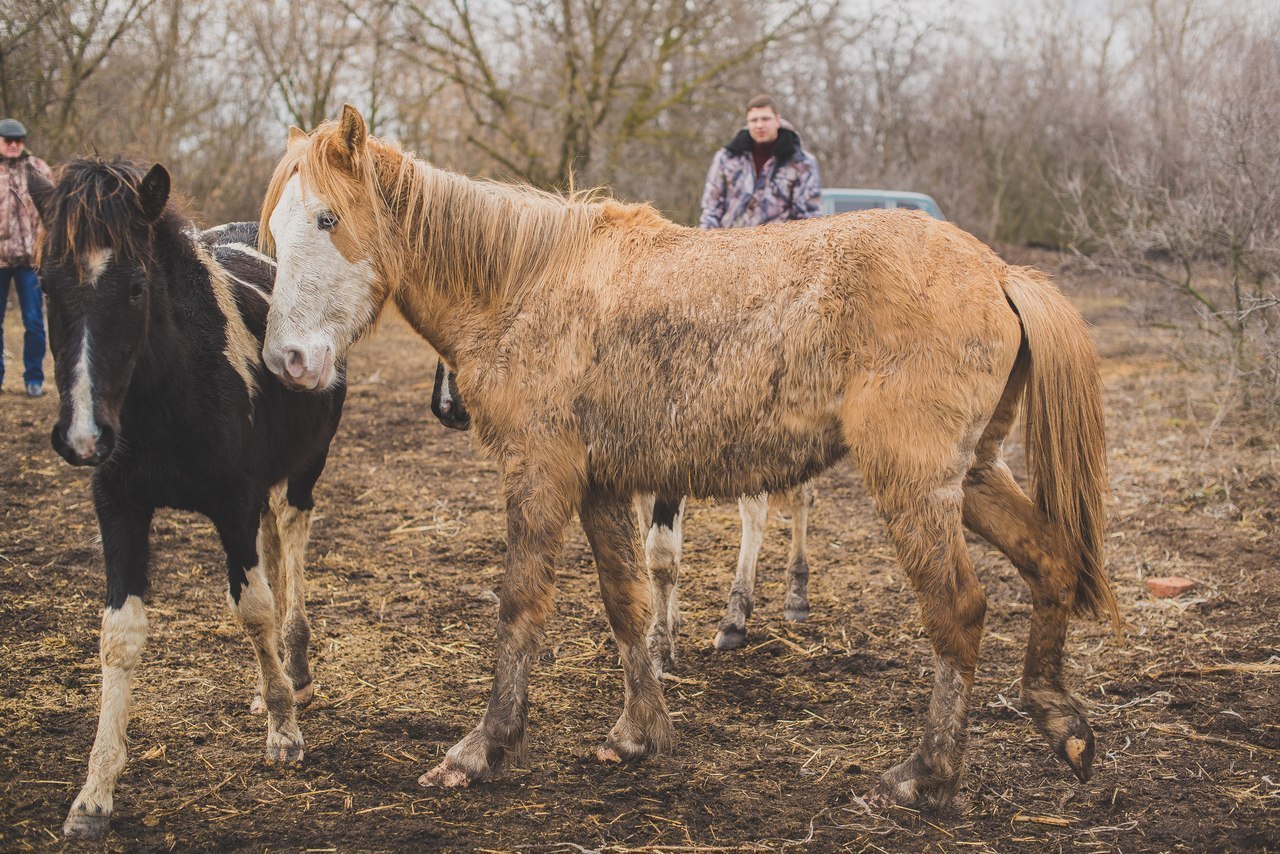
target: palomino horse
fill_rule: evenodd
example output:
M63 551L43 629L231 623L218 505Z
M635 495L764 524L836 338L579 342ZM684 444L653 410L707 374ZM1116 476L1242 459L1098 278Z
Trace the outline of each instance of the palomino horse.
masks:
M304 752L294 704L309 701L313 689L308 660L310 629L305 610L304 552L311 525L313 487L322 473L346 393L340 365L327 393L309 396L288 391L261 367L259 352L275 274L274 263L256 250L257 226L251 222L200 233L169 202L169 175L159 164L145 174L129 161L79 160L63 165L56 187L32 174L31 190L46 231L41 248L41 274L49 302L49 326L61 405L51 444L72 465L93 466L93 498L101 532L107 585L100 641L103 683L100 716L86 781L63 826L67 836L98 837L107 832L116 782L126 762L126 734L133 676L148 632L143 603L149 572L149 537L152 515L160 506L198 511L212 519L227 555L228 601L255 648L267 721L266 761L298 761Z
M725 612L713 643L718 650L741 648L746 638L746 622L753 610L756 569L772 501L790 511L792 518L792 538L784 616L792 621L806 620L809 614L808 586L809 570L806 547L808 515L815 499L811 482L774 498L766 494L739 498L742 534L738 563ZM653 495L641 495L635 499L635 509L642 537L654 602L654 616L647 643L656 666L665 671L675 667L676 643L681 622L678 589L682 550L682 523L685 512L685 498L658 499ZM432 412L443 426L464 431L470 429L470 417L457 390L454 373L441 360L437 365L431 405Z
M293 386L324 391L338 378L334 366L390 301L452 366L481 442L499 460L509 531L492 692L483 719L420 782L456 786L482 779L521 747L526 728L527 683L552 599L554 564L565 526L576 511L594 552L606 610L625 671L624 711L596 755L615 762L666 749L673 739L670 716L644 644L651 603L630 502L637 493L730 497L791 489L848 454L857 463L915 589L934 654L934 687L920 745L911 757L883 774L873 795L879 800L936 807L950 802L961 780L967 718L986 606L962 536L965 524L1004 551L1030 585L1034 606L1021 700L1051 745L1083 781L1090 775L1095 742L1081 706L1062 685L1062 649L1070 611L1118 612L1103 565L1105 451L1097 357L1084 323L1063 295L1036 271L1009 266L967 233L919 213L871 212L743 229L703 231L674 225L645 205L557 197L529 189L478 182L435 168L388 142L370 138L359 112L349 107L308 136L295 128L263 202L263 249L277 252L279 271L264 348L266 365ZM1021 400L1034 500L1019 489L1000 454Z

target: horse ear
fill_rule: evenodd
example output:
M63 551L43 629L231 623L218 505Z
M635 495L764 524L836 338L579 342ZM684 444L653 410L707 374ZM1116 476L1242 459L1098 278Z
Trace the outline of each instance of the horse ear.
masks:
M170 176L163 164L157 163L150 170L142 180L139 187L139 192L143 212L147 219L153 222L159 218L163 211L168 200L170 192Z
M27 188L39 216L42 222L47 222L51 213L49 209L54 189L53 184L33 166L28 165Z
M349 157L354 156L365 144L367 137L367 127L359 111L353 106L349 104L344 104L339 131L339 141L342 152Z
M297 126L290 125L288 132L288 145L291 145L296 142L307 138L307 133Z

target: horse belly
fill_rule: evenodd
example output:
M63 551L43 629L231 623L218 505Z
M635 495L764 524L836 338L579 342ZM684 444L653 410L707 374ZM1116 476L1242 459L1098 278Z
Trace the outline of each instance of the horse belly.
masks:
M578 422L589 449L589 472L592 482L621 494L640 492L727 498L789 488L810 478L847 454L840 423L842 370L826 358L796 360L779 341L778 346L739 351L723 348L714 358L680 360L675 352L666 369L646 373L618 371L591 384L598 391L578 406Z

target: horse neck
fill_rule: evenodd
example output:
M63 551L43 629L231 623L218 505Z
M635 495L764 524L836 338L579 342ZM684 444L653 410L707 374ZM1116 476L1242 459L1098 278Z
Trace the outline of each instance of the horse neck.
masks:
M436 292L432 296L406 295L402 302L417 304L423 313L439 299L457 305L480 305L499 310L523 299L562 269L566 278L575 258L585 252L598 216L598 205L574 202L483 184L397 152L397 156L384 157L378 170L384 198L399 198L394 215L403 237L385 266L388 280L398 282L401 290ZM407 179L411 186L407 191L400 188Z
M175 283L199 276L208 277L208 273L195 254L185 233L166 230L158 232L155 242L154 268L151 280L151 302L146 345L135 370L134 387L144 393L164 384L175 374L186 375L189 363L188 351L195 344L189 332L183 329L185 315Z

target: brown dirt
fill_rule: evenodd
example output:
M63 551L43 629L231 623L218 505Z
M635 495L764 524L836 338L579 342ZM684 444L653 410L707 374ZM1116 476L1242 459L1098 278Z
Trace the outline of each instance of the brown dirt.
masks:
M302 714L307 761L292 770L263 766L264 720L246 714L254 683L250 649L225 606L222 559L209 523L194 515L163 512L155 523L151 634L135 690L130 762L117 789L109 849L728 849L806 847L813 849L1280 850L1280 579L1277 575L1280 468L1276 425L1232 414L1217 424L1212 381L1179 369L1160 334L1133 320L1134 291L1059 270L1069 291L1096 326L1105 361L1114 487L1110 564L1129 631L1119 643L1100 622L1076 622L1069 642L1070 674L1091 708L1100 748L1093 782L1078 785L1015 707L1030 606L1026 588L1010 565L977 539L970 544L991 603L975 698L963 802L955 813L867 812L858 798L916 743L927 697L929 657L910 591L849 465L822 476L811 526L813 619L800 625L780 618L787 529L775 520L763 554L757 607L745 650L718 654L710 646L736 558L739 524L734 506L694 505L688 518L679 675L666 689L680 738L674 754L626 767L602 766L587 757L621 710L621 678L584 538L575 530L566 543L547 653L532 682L529 755L495 781L462 791L421 790L415 779L476 722L486 700L504 536L494 466L475 453L467 436L438 428L427 408L435 357L394 318L352 357L353 389L329 470L319 486L309 602L315 632L316 702ZM20 328L8 312L9 379L0 406L0 850L58 848L61 822L83 778L98 702L97 628L103 580L86 472L65 466L47 446L57 400L20 397ZM1179 600L1152 600L1142 579L1158 575L1187 575L1200 585ZM1058 258L1033 258L1053 270Z

